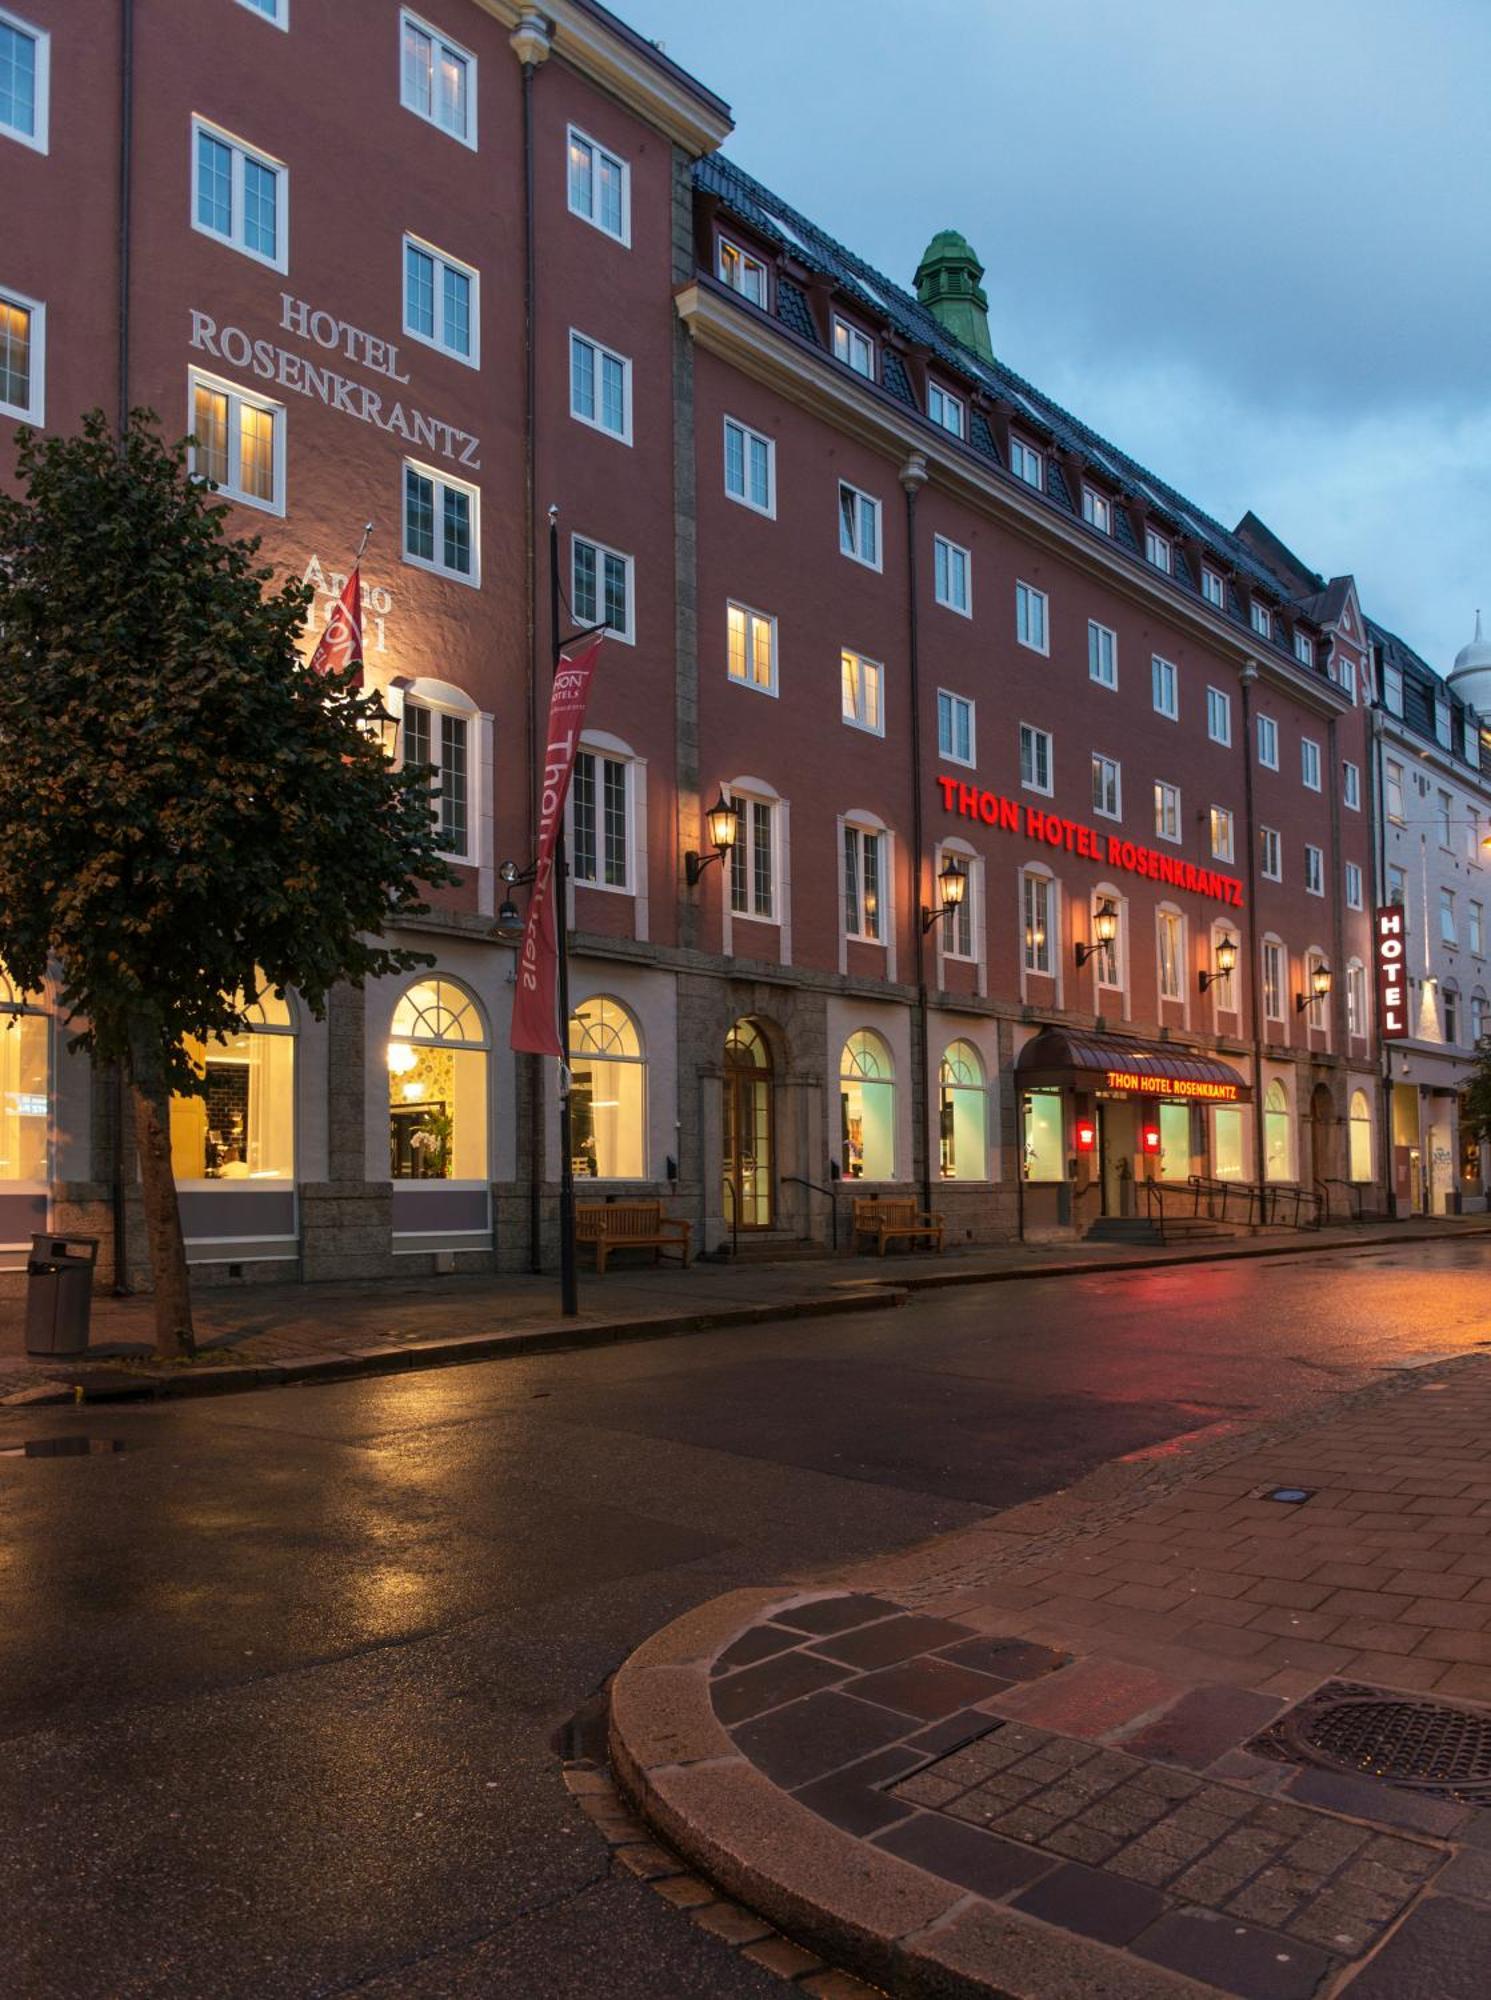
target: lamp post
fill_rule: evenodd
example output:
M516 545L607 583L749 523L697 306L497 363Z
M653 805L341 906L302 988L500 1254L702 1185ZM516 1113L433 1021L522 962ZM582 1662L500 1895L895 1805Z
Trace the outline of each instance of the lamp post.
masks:
M1118 934L1119 918L1118 912L1111 900L1105 900L1093 916L1093 941L1086 944L1079 941L1073 945L1077 968L1082 968L1090 958L1100 952L1106 952L1113 944Z
M1230 937L1224 937L1217 943L1214 970L1202 969L1197 976L1200 993L1205 994L1213 983L1230 979L1237 962L1238 948L1236 940Z
M1295 995L1296 1012L1300 1013L1324 1000L1331 991L1333 978L1330 966L1319 962L1312 971L1310 978L1311 992L1307 994L1299 993Z
M937 907L923 906L921 914L924 936L941 919L952 915L965 902L968 880L967 872L954 857L948 856L937 874L936 880L941 899Z

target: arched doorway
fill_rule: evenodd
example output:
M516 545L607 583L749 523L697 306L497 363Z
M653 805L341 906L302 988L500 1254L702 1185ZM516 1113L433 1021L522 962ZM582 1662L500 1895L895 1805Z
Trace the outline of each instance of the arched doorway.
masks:
M1310 1099L1312 1179L1315 1184L1325 1184L1340 1177L1335 1155L1335 1108L1329 1088L1322 1084L1314 1088Z
M759 1026L748 1018L735 1021L725 1040L722 1110L724 1209L725 1224L743 1229L770 1229L774 1220L774 1182L773 1071L770 1048Z

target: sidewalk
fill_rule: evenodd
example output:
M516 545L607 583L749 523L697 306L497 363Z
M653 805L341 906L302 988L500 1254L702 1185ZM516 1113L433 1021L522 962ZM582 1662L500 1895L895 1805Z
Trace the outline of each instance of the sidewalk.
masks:
M366 1284L249 1286L200 1292L194 1300L200 1353L195 1364L154 1365L150 1298L94 1298L90 1349L85 1356L52 1360L25 1355L23 1297L0 1298L0 1407L7 1402L112 1398L221 1392L699 1331L707 1328L898 1306L918 1291L1031 1277L1087 1274L1244 1257L1276 1256L1491 1236L1491 1218L1477 1217L1368 1225L1159 1248L1084 1243L838 1258L784 1263L613 1268L601 1279L581 1270L578 1319L561 1317L556 1276L494 1275L370 1281Z
M613 1683L609 1745L618 1780L641 1814L706 1882L688 1897L732 1936L721 1891L823 1958L898 1996L1020 1996L1020 2000L1196 2000L1222 1992L1249 2000L1481 2000L1491 1988L1491 1359L1476 1355L1413 1371L1241 1440L1212 1442L1185 1459L1159 1451L1105 1469L1073 1490L835 1577L730 1595L683 1618L634 1653Z

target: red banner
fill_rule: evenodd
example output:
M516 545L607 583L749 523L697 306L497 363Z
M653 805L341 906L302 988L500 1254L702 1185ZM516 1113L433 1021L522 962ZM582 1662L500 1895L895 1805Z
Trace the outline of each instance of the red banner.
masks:
M558 1022L556 999L559 909L554 866L555 852L594 673L604 634L591 639L575 659L562 659L554 680L544 753L536 865L518 970L510 1043L513 1050L564 1057L567 1025Z
M354 665L359 670L353 685L361 687L363 659L360 584L360 565L356 565L328 615L326 625L309 663L310 671L317 673L341 672Z

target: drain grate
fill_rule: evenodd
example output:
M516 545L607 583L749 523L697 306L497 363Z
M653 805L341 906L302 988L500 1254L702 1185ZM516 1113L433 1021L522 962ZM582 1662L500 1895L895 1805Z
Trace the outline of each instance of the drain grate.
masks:
M1491 1805L1491 1713L1432 1701L1407 1699L1385 1690L1342 1683L1328 1683L1248 1746L1278 1761L1307 1763L1330 1770L1380 1778L1395 1785L1473 1805Z

